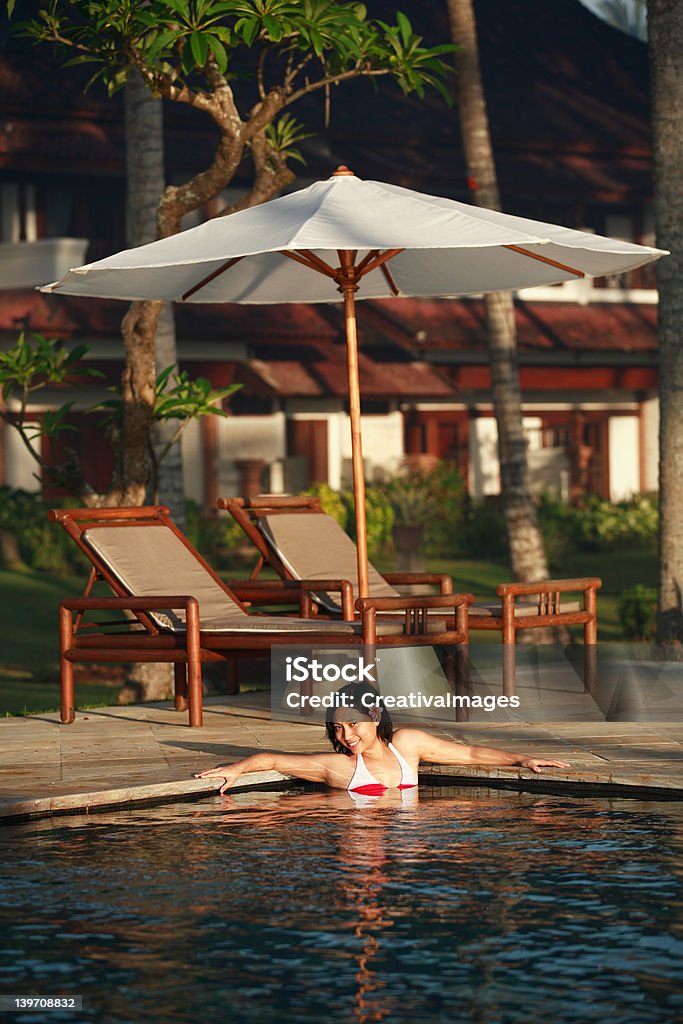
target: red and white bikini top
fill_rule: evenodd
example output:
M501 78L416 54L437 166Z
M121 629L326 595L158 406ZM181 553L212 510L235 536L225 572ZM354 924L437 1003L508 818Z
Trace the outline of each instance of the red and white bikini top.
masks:
M354 774L347 788L349 792L359 793L366 795L379 795L385 792L389 787L382 783L378 782L370 772L364 762L362 754L358 753L356 757L356 765ZM391 742L387 745L396 758L401 768L402 775L400 784L396 788L400 790L413 788L417 786L418 782L416 774L394 745Z

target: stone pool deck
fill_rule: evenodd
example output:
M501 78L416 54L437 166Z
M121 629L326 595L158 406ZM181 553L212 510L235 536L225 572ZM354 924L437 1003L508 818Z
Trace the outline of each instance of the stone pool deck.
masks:
M221 783L193 779L192 773L264 749L308 752L329 750L322 726L271 720L269 693L254 692L232 697L205 697L203 729L189 729L186 714L175 713L168 703L92 709L78 713L74 724L62 726L56 713L0 720L0 824L53 815L210 796ZM571 764L571 769L547 769L539 776L525 769L482 766L426 766L420 777L447 776L456 784L483 784L588 796L623 796L683 799L683 726L680 719L659 721L607 721L579 714L558 714L558 721L510 719L452 723L424 722L424 727L441 735L466 742L557 758ZM278 782L284 778L276 772L242 777L239 788Z

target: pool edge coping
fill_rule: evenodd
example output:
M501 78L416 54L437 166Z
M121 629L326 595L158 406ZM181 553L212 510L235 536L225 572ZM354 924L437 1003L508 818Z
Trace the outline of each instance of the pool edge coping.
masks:
M590 777L576 773L536 774L527 769L484 766L460 766L430 765L419 768L420 785L478 787L572 796L581 798L600 797L669 800L683 800L683 785L664 786L653 781L651 776L619 777L619 773L590 773ZM46 818L91 813L177 802L197 801L218 795L221 780L186 779L168 782L64 794L50 797L7 800L0 804L0 827ZM229 792L282 789L301 785L301 781L274 771L246 774Z

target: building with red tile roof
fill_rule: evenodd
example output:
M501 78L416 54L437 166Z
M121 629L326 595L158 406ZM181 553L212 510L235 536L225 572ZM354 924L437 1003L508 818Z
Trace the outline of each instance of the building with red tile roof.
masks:
M646 47L604 24L576 0L476 0L484 81L504 206L510 212L646 242L652 240L650 144ZM47 52L5 37L0 42L0 199L0 344L11 345L22 328L91 345L90 359L105 372L104 385L116 382L123 361L120 329L125 303L40 294L33 286L54 279L68 268L123 248L125 183L123 118L120 95L109 101L95 90L83 95L79 69L55 70ZM518 293L516 305L521 383L535 482L576 498L587 491L614 498L657 487L657 355L655 270L650 266L623 279L576 283ZM236 380L244 386L231 402L233 417L191 428L185 442L187 492L209 507L218 491L297 488L321 477L337 487L349 481L349 451L342 314L338 306L194 306L175 308L181 367L210 378L217 387ZM438 457L456 462L477 497L497 492L499 485L481 300L407 300L359 301L360 373L368 478L396 468L405 457L428 465ZM302 144L307 160L305 184L346 162L360 175L468 201L456 113L435 96L405 97L392 85L357 82L336 91L329 128L323 127L321 106L310 99L297 113L319 133ZM176 181L207 164L215 141L210 125L194 112L170 105L165 113L169 180ZM447 40L446 5L400 4L429 43ZM0 482L35 487L32 473L5 429ZM108 464L84 416L80 442L93 475L104 473ZM389 16L396 7L387 0L372 0L367 6L372 15ZM99 385L78 399L82 409L102 392Z

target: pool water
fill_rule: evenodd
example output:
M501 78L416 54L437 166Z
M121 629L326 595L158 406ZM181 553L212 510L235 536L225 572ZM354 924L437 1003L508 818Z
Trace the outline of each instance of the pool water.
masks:
M82 995L84 1011L8 1014L7 1021L188 1022L411 1022L457 1021L461 1024L585 1024L672 1024L683 1019L683 804L573 799L488 790L423 788L363 802L338 791L251 792L202 802L94 817L67 818L0 829L0 855L5 866L0 992L27 995Z

